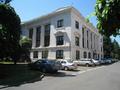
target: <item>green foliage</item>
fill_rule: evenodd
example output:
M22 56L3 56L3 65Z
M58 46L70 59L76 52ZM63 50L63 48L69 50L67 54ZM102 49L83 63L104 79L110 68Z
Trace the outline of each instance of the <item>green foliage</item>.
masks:
M103 43L104 53L104 57L110 57L112 55L110 55L112 50L111 46L112 48L112 43L110 38L105 36L103 38Z
M10 5L6 4L0 4L0 48L1 46L0 51L0 59L5 58L11 58L16 61L19 57L19 52L20 46L19 44L20 36L21 24L20 26L21 22L19 16L17 15L14 9L14 7L13 9Z
M104 40L103 44L104 52L104 57L109 57L113 58L120 59L120 46L116 40L115 40L112 42L110 38L105 36L104 35L103 42Z
M108 37L112 35L117 36L115 35L120 35L120 0L97 0L95 8L95 12L97 17L98 22L97 26L100 31L100 33L101 33Z
M120 59L120 52L119 54L120 50L120 47L117 41L115 39L112 43L112 50L113 48L111 55L111 56L115 58Z
M31 44L32 42L30 41L32 40L25 36L22 36L20 40L20 43L21 47L22 47L29 50L31 49Z
M20 40L21 52L21 60L23 61L28 60L26 61L30 61L30 60L29 56L32 43L31 39L27 38L29 37L23 36L22 36Z

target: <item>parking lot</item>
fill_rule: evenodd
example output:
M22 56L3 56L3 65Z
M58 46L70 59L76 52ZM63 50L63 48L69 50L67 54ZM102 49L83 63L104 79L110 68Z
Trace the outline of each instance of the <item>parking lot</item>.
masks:
M81 66L77 66L79 67L75 70L70 70L64 71L66 70L60 70L56 73L52 74L46 74L44 78L44 79L48 79L54 77L74 77L80 74L81 73L85 72L89 70L91 70L102 66L91 67Z

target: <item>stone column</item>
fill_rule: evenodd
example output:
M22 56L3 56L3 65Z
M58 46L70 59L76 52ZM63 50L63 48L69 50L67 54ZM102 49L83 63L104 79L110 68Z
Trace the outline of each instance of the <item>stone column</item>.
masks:
M36 28L34 26L33 30L33 34L32 43L32 48L35 48L36 46Z

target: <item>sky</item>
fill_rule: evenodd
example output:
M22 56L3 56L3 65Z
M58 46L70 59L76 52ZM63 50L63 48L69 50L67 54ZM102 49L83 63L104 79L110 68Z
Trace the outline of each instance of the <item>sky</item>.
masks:
M59 8L68 6L72 6L76 8L84 17L86 17L92 13L93 11L94 13L94 9L96 1L97 0L12 0L11 4L12 8L13 6L16 12L19 16L21 18L21 22L29 21L29 20L39 17L43 15L45 15L52 12L53 11L54 11ZM96 17L94 16L90 18L90 22L93 23L93 24L96 28L97 22ZM120 45L120 36L117 36L115 39L117 40ZM113 36L112 39L114 39Z

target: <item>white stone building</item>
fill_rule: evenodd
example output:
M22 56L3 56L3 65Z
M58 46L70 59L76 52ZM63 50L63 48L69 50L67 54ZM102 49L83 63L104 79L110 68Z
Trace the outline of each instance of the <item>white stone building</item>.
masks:
M86 22L85 18L80 14L78 10L77 10L73 7L69 6L71 7L66 7L58 9L55 11L51 13L46 15L32 20L24 23L22 25L22 35L30 37L32 40L32 47L30 55L30 58L33 60L44 58L53 59L67 59L78 60L81 58L99 58L103 57L103 38L99 33L97 29L90 23Z

